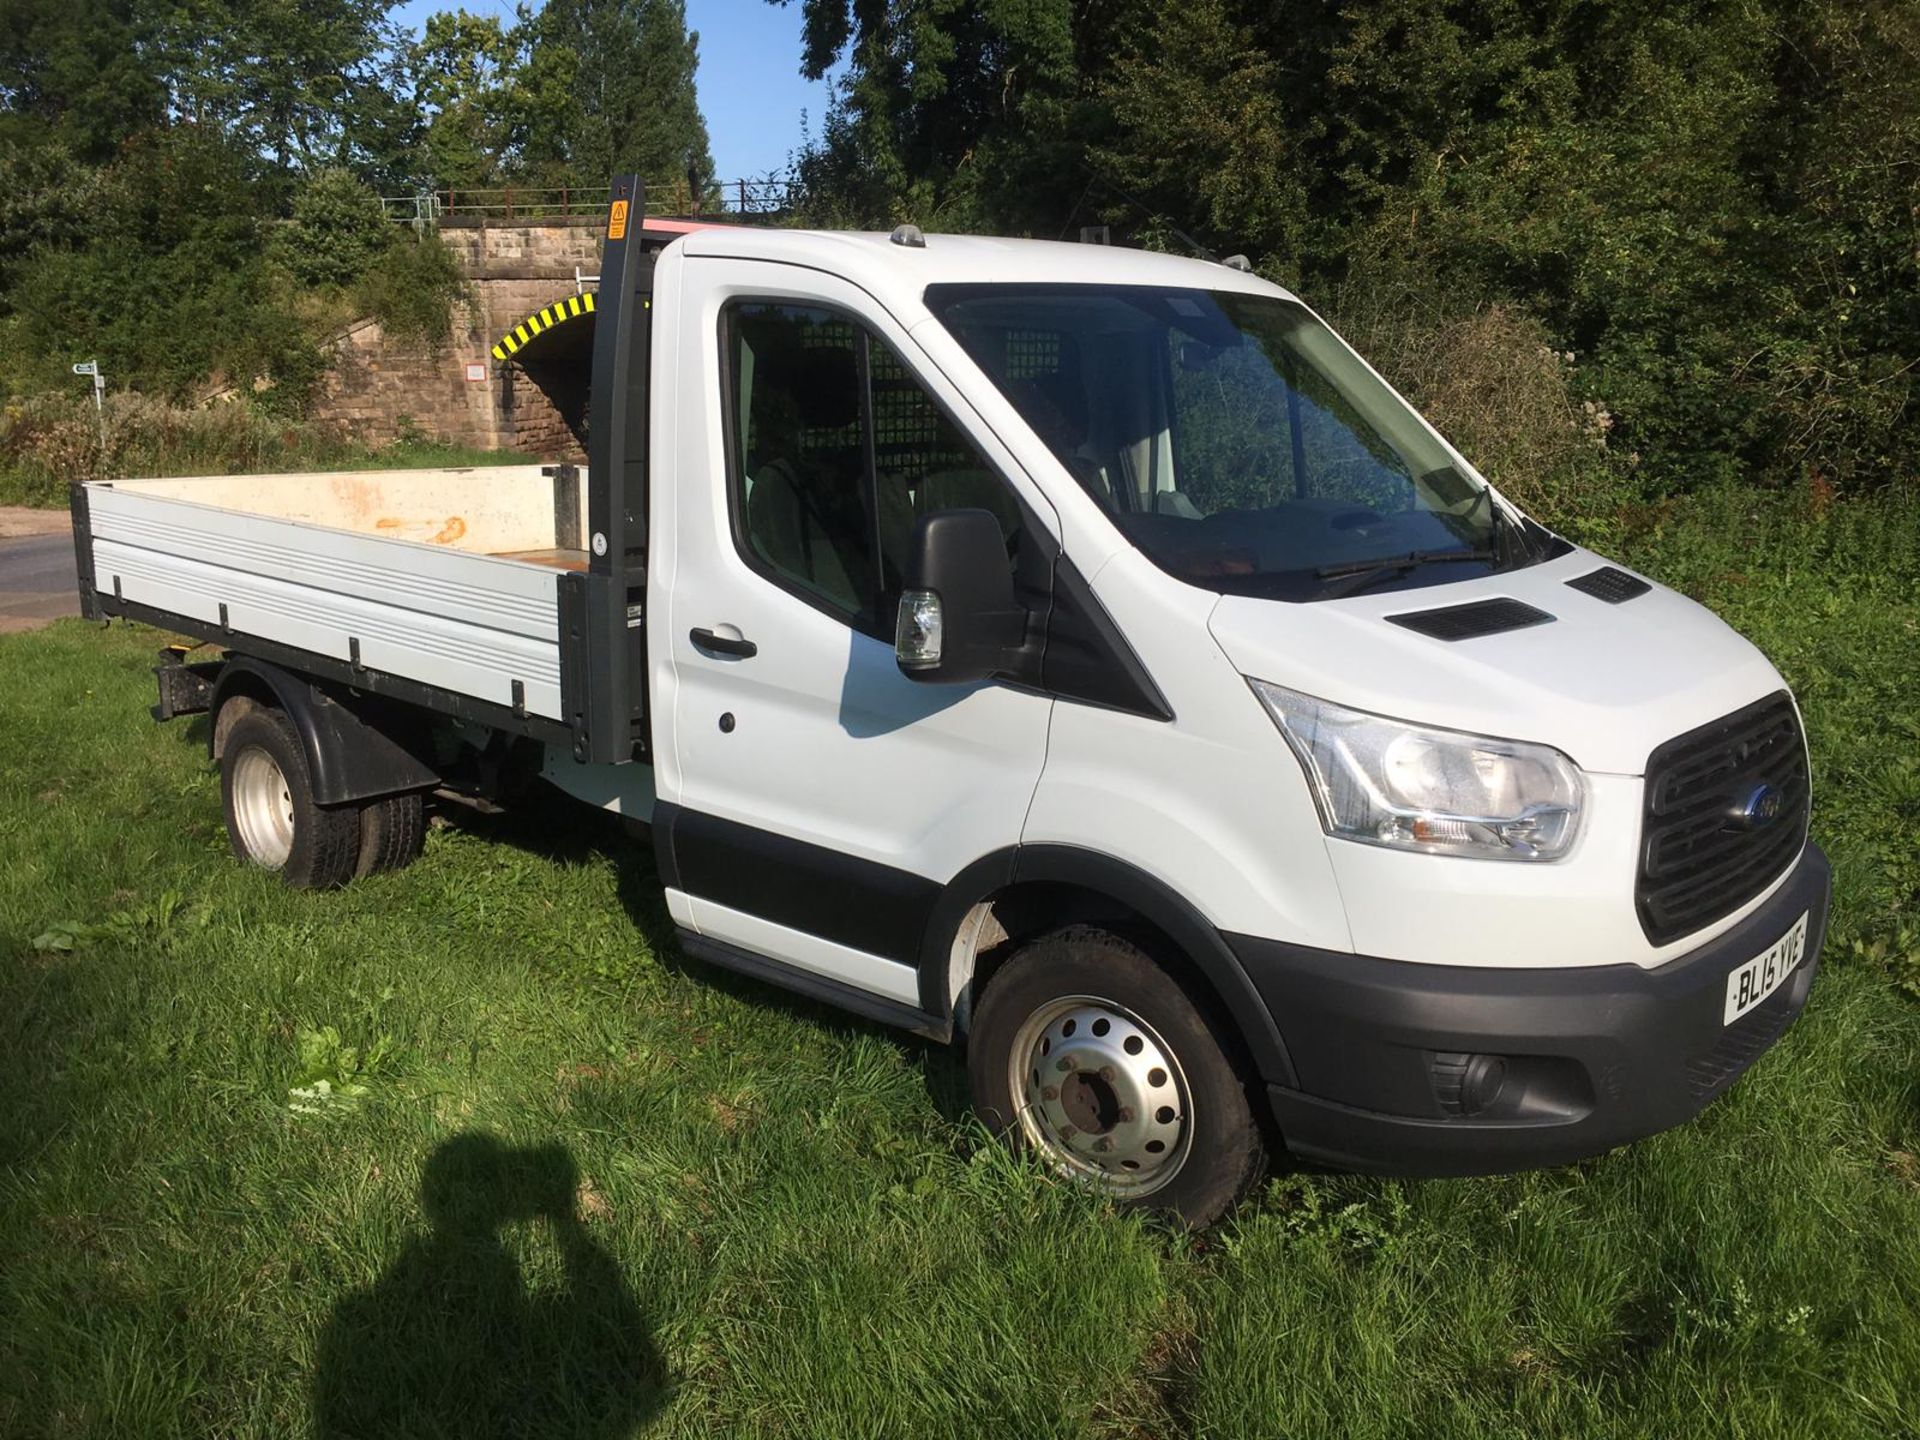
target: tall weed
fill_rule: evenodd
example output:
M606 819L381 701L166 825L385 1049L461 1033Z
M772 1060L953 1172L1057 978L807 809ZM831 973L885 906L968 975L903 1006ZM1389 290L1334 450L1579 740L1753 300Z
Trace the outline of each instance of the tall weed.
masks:
M333 426L267 415L243 401L199 407L178 406L150 396L128 393L109 397L100 417L89 400L50 395L26 397L0 406L0 503L51 506L62 505L73 482L124 477L394 467L482 462L493 457L487 452L443 445L418 437L387 448L371 448Z

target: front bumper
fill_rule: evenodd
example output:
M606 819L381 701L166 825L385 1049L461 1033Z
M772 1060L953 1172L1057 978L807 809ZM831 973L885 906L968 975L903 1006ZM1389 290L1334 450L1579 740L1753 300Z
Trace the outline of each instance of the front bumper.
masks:
M1576 1161L1681 1123L1709 1104L1783 1034L1805 1005L1826 931L1831 872L1819 847L1809 843L1785 882L1755 912L1712 942L1653 970L1627 964L1556 969L1509 969L1430 965L1322 951L1237 934L1225 937L1270 1008L1286 1044L1296 1083L1268 1086L1274 1115L1291 1153L1345 1168L1425 1176L1493 1173ZM1809 920L1802 963L1768 1000L1729 1026L1722 1024L1727 975L1780 938L1804 912ZM1472 1080L1501 1069L1506 1077L1495 1099L1474 1113Z

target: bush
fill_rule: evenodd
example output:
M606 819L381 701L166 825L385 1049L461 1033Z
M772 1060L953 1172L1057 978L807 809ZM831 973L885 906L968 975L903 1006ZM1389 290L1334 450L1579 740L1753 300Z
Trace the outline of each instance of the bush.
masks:
M354 283L387 251L397 226L386 218L382 204L373 191L344 169L328 168L312 176L293 197L291 221L275 234L273 255L303 284L344 286Z
M380 449L370 448L331 426L276 417L251 401L230 401L202 407L180 407L149 396L127 393L108 396L103 431L89 399L44 394L0 406L0 503L63 506L72 482L119 477L426 466L484 463L486 454L419 439Z
M389 336L432 344L444 343L451 330L451 307L467 298L468 288L452 252L436 234L416 236L402 230L355 286L354 299L361 313L376 316Z
M1598 402L1583 399L1575 356L1554 346L1545 325L1516 307L1495 304L1472 310L1445 310L1437 302L1390 285L1354 283L1335 298L1332 320L1353 346L1506 495L1543 522L1579 538L1597 541L1615 532L1619 510L1633 495L1633 457L1617 455L1608 442L1612 416Z

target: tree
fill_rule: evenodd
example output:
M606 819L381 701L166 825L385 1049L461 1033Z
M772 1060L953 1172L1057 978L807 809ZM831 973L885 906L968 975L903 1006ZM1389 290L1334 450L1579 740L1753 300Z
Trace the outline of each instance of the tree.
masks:
M103 180L99 169L83 165L63 143L43 137L38 144L20 135L0 141L0 315L8 309L7 294L21 265L36 252L84 244L100 200Z
M312 286L343 286L359 278L392 242L396 226L386 215L379 197L349 171L338 167L321 170L307 180L293 198L291 221L275 236L274 254L301 283Z
M147 56L162 23L152 0L8 0L0 9L0 103L6 111L0 122L16 134L52 137L83 161L106 161L125 137L152 128L164 119L167 94L164 79L155 73Z
M399 46L399 33L387 16L392 0L196 0L165 8L154 51L169 91L170 112L214 128L275 165L305 167L346 159L345 118L364 108L379 105L390 75L382 61Z
M550 0L543 11L527 20L528 44L522 112L525 117L523 160L529 172L585 178L632 170L653 181L685 182L695 194L704 194L715 178L708 139L696 96L697 36L687 31L683 0ZM556 79L571 61L566 103L556 104Z
M1117 5L1111 0L927 0L895 5L859 0L803 0L803 74L818 81L845 64L821 143L803 155L799 175L808 192L836 218L867 223L942 215L958 226L1011 217L1051 232L1068 221L1075 194L1085 186L1084 147L1088 126L1099 118L1082 103L1087 93L1083 78L1104 55Z
M497 184L511 159L511 91L519 79L520 41L506 31L497 15L483 17L461 10L434 14L427 19L422 39L412 50L417 102L425 116L422 141L425 154L423 172L440 185L475 187Z
M1093 217L1154 243L1173 243L1177 227L1224 253L1239 250L1340 313L1400 334L1411 388L1444 379L1445 352L1408 334L1495 336L1561 358L1573 411L1636 489L1657 492L1735 479L1862 485L1910 479L1920 462L1920 10L1908 0L1367 0L804 0L803 72L819 78L844 65L823 134L799 162L808 208L829 221L902 218L1053 236ZM1465 325L1499 308L1501 325Z

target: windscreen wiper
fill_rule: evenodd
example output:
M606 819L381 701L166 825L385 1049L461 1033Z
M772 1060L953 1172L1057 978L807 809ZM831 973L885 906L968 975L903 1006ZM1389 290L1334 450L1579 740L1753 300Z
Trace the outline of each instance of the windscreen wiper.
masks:
M1466 513L1470 515L1484 505L1497 547L1499 539L1504 536L1510 541L1513 562L1523 564L1539 558L1535 544L1524 523L1494 503L1492 487L1483 487Z
M1427 564L1478 561L1492 563L1498 559L1494 549L1479 546L1442 550L1417 550L1398 557L1345 562L1320 568L1315 571L1315 578L1323 581L1343 579L1346 583L1328 587L1323 598L1336 598L1359 591L1382 580L1392 578Z

